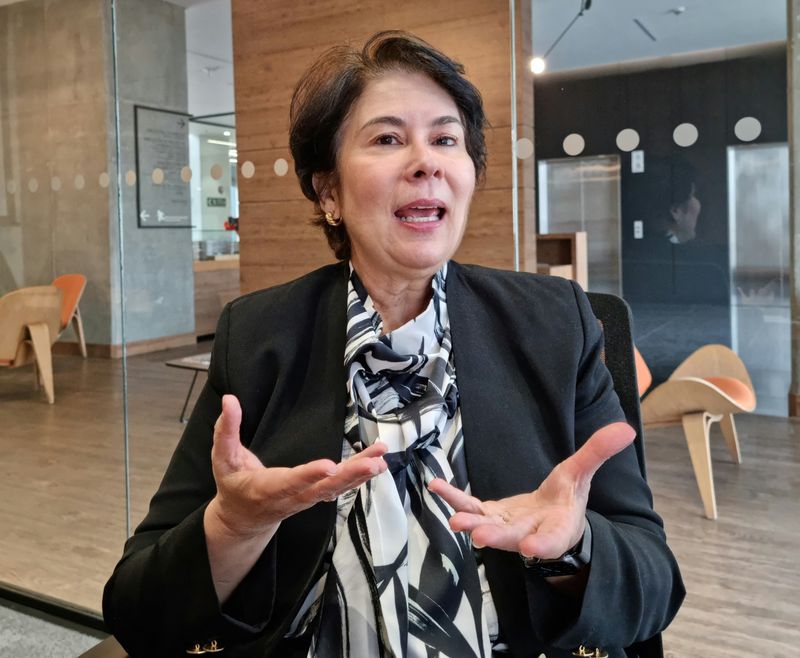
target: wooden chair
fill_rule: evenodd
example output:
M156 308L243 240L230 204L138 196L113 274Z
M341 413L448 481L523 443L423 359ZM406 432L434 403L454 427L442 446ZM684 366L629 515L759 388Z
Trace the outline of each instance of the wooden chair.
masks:
M54 388L52 368L51 347L58 335L62 293L56 286L37 286L15 290L0 298L0 366L16 368L34 362L36 371L36 385L42 382L50 405L54 402Z
M68 274L57 277L51 285L58 287L62 292L62 303L58 338L72 324L79 343L82 358L87 358L87 353L83 328L79 307L79 303L86 285L86 276L79 274Z
M621 298L607 293L587 293L594 314L604 329L604 361L610 373L627 422L635 429L637 434L634 444L642 476L646 479L646 469L643 427L639 399L639 389L629 307ZM664 658L661 634L624 649L628 658Z
M642 401L642 413L645 425L652 426L682 424L706 517L713 520L718 517L712 470L710 447L710 429L713 423L718 422L730 453L737 464L742 460L733 414L753 411L756 407L756 395L746 367L734 352L724 345L713 344L699 348L682 362L665 382L655 387ZM639 367L644 376L650 377L646 364L642 358Z

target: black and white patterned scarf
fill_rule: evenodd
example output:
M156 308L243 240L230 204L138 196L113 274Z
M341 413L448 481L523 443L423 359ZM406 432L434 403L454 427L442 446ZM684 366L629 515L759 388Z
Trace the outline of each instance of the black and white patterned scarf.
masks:
M348 404L346 416L344 458L379 439L388 445L387 471L338 499L338 518L329 567L309 594L293 624L289 636L314 632L308 658L386 657L399 658L490 658L491 644L483 607L482 583L468 534L452 532L447 522L453 511L441 498L427 491L427 482L438 476L465 490L468 484L445 292L446 264L432 280L433 296L426 310L401 328L381 337L382 321L355 272L351 271L348 299L345 363L348 373Z

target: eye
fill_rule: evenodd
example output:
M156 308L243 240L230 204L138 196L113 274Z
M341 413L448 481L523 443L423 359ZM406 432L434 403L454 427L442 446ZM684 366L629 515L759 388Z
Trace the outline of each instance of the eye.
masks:
M458 142L457 138L453 136L447 135L443 135L435 138L433 142L435 145L442 146L456 146Z
M400 144L399 140L396 135L390 134L382 134L376 138L374 143L380 145L389 145Z

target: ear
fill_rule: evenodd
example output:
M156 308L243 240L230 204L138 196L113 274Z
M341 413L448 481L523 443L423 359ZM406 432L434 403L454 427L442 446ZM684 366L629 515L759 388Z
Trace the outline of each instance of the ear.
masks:
M312 178L312 183L319 199L320 206L324 212L330 212L337 217L338 204L336 197L336 192L330 183L330 177L315 172Z

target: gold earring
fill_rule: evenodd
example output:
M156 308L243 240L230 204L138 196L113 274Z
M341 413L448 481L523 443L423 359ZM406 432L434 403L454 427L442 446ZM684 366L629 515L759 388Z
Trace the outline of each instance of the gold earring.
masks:
M325 215L326 222L330 225L334 227L339 226L342 222L342 217L336 218L331 212L326 212Z

